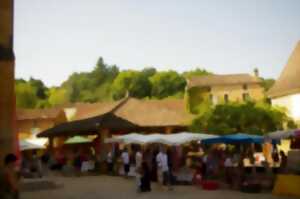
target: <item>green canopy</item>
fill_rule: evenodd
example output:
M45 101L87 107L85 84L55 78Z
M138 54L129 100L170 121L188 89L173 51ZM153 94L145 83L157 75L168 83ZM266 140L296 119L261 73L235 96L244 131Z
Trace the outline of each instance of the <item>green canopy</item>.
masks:
M89 143L93 142L89 139L81 136L75 136L73 137L72 137L68 139L63 143L66 144L77 144L85 143Z

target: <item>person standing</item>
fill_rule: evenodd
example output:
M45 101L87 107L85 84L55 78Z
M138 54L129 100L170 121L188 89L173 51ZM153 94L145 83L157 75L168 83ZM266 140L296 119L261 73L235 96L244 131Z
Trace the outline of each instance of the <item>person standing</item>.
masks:
M113 157L112 150L110 150L107 155L106 162L107 162L107 166L109 174L113 174L113 168L114 166L113 161Z
M141 172L142 170L141 183L140 188L141 192L150 192L151 190L151 179L149 167L147 163L148 162L143 162L141 168L142 166L142 168Z
M166 153L166 149L164 148L162 148L160 152L157 154L156 159L157 164L158 180L159 183L165 186L168 186L170 190L171 189L171 185L169 177L169 170L168 161L168 157Z
M229 183L229 185L232 189L233 183L233 171L232 173L233 169L233 163L231 154L228 153L226 158L224 162L225 174L225 180L228 185Z
M130 170L130 163L129 154L127 150L127 148L125 148L121 155L122 161L123 162L124 174L125 177L128 177L128 174Z
M287 162L287 157L284 152L284 151L281 150L280 153L280 160L281 158L280 165L280 171L281 173L285 173L286 172Z
M138 147L135 155L136 171L136 178L137 190L140 191L141 183L141 178L142 168L143 156L141 152L140 148L139 149Z
M2 171L0 171L0 198L3 199L18 199L19 197L19 183L16 167L17 157L13 154L9 154L5 157L4 164L4 170Z
M40 177L40 179L43 175L42 170L42 164L40 158L38 156L36 151L33 151L32 159L31 164L31 172L33 173L37 173L38 177Z

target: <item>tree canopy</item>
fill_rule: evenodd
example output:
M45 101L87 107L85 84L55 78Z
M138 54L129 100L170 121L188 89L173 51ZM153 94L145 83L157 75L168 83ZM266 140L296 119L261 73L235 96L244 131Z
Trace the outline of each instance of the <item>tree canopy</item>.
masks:
M177 71L163 71L165 72L161 72L157 73L151 77L150 76L150 80L152 88L151 95L156 98L160 99L165 98L170 96L181 95L183 96L184 90L186 85L186 81L184 77L176 72Z
M217 105L209 109L205 112L198 116L192 123L190 128L194 131L211 133L218 134L247 133L252 134L265 134L265 133L283 129L285 124L288 123L293 124L292 120L281 110L274 108L270 104L248 102L240 104L236 103L224 104Z

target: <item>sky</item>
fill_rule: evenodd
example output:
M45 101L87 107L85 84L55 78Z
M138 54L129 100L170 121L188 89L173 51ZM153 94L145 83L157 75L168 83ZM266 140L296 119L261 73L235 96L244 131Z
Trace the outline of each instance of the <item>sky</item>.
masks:
M251 73L255 67L259 68L261 76L267 78L277 78L281 72L295 46L300 39L300 1L295 0L162 0L43 0L15 0L14 48L16 56L16 77L27 79L31 77L43 80L47 86L58 86L74 72L91 71L101 55L107 64L115 64L123 70L128 69L140 69L151 66L161 70L174 70L181 72L199 67L218 74L239 73Z

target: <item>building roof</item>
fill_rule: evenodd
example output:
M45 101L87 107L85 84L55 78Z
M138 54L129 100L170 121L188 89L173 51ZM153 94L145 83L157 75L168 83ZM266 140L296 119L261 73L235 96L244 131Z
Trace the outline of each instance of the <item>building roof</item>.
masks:
M118 101L106 102L88 103L82 103L78 104L75 106L76 110L76 113L74 118L72 119L75 120L79 120L93 117L97 116L110 112L119 105L122 101L122 100Z
M179 127L187 127L189 122L194 116L186 111L184 100L171 99L159 100L140 100L133 98L127 98L117 102L113 102L90 104L88 108L81 112L75 121L68 122L64 123L42 132L39 136L46 137L67 135L90 134L97 132L102 128L109 129L113 131L144 130L148 128L155 129L168 126ZM106 105L106 108L102 107Z
M254 76L249 74L228 74L224 75L210 75L194 77L188 79L188 88L197 87L204 87L220 85L226 85L245 84L257 84L261 83L261 82L260 78Z
M28 120L45 119L53 119L57 118L60 113L64 111L63 110L58 108L49 108L47 109L17 109L16 116L17 114L17 120Z
M64 136L87 135L95 134L100 132L100 129L109 129L113 131L129 130L133 130L138 128L139 127L125 119L124 119L117 116L112 113L105 113L105 114L90 118L68 122L63 123L51 128L44 131L39 134L38 137L49 137Z
M300 83L299 79L300 71L300 40L289 58L287 63L280 76L271 89L269 90L268 95L272 98L274 98L288 95L296 93L300 93Z
M192 119L193 115L187 112L184 100L176 99L152 100L139 100L134 98L130 98L118 108L113 112L118 116L127 120L137 125L144 127L151 127L174 126L187 126L188 122Z

